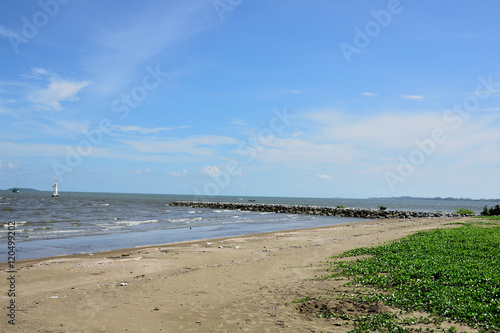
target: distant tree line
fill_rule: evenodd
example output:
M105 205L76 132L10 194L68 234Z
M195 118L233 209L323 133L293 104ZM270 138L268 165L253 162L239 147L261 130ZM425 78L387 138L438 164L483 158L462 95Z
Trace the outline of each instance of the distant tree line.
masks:
M481 215L488 216L496 216L500 215L500 207L498 204L494 207L492 207L488 209L489 208L485 205L481 214Z

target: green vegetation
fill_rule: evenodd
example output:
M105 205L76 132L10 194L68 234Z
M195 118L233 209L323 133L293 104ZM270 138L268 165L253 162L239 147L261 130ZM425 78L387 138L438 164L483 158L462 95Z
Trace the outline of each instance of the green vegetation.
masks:
M489 208L485 205L481 214L481 215L488 216L499 216L500 214L500 206L498 205L497 205L494 207Z
M385 206L379 206L379 209L381 210L385 210L388 208Z
M487 220L500 221L500 216L477 216L479 217L475 217L483 220Z
M341 205L337 205L336 208L341 208L339 209L347 208L345 206Z
M461 228L442 229L420 232L386 245L369 248L360 248L349 251L333 258L370 255L370 258L347 261L327 261L328 271L332 273L320 279L336 279L342 276L350 277L350 281L343 286L340 297L349 297L366 303L381 302L408 311L424 311L431 314L437 321L447 319L467 324L483 332L491 332L500 331L500 241L500 226L481 227L466 222ZM368 316L362 321L358 318L353 319L356 329L352 332L362 332L374 329L387 332L406 332L411 331L400 327L404 320L396 318L391 314L380 313ZM375 292L367 292L366 286L376 287ZM454 332L455 327L445 331Z
M460 209L455 212L459 214L473 215L476 214L474 213L476 212L463 208Z

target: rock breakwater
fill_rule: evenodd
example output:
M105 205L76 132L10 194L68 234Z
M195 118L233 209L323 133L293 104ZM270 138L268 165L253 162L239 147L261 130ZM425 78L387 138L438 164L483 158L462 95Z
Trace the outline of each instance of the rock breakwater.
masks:
M379 210L360 208L345 208L298 205L266 204L240 203L216 202L199 202L177 201L169 204L172 206L180 206L198 208L220 209L248 211L267 212L294 214L303 214L327 216L349 217L373 219L392 218L398 219L411 218L455 217L471 216L472 215L444 212L412 211L396 210Z

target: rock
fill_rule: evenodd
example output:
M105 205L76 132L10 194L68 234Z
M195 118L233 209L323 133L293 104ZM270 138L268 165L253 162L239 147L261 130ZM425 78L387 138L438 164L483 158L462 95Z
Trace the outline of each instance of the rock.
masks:
M387 218L399 218L403 219L410 218L449 217L458 217L462 214L435 212L413 211L405 211L370 209L323 207L304 205L305 206L293 205L265 204L245 203L230 203L208 202L187 202L179 201L170 203L171 206L177 206L199 208L223 209L230 210L251 211L294 214L303 214L329 216L364 218L376 219ZM211 245L209 242L207 245Z

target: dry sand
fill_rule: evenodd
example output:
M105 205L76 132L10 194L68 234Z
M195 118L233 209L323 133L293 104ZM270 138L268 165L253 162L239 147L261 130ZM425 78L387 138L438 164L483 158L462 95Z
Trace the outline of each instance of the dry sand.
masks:
M304 296L333 289L345 281L315 281L311 279L324 274L320 262L331 256L352 248L375 245L404 236L419 230L453 226L446 223L465 220L454 218L435 218L431 219L377 220L310 229L295 230L137 248L82 255L72 255L16 262L16 326L8 325L7 306L10 299L7 295L9 274L5 263L0 264L2 270L0 279L2 312L0 324L0 332L267 332L346 332L354 327L339 319L319 319L307 314L308 308L297 304L283 305ZM389 310L381 305L369 307L337 301L330 301L329 306L348 313L363 314L369 311ZM459 331L475 331L459 326Z

